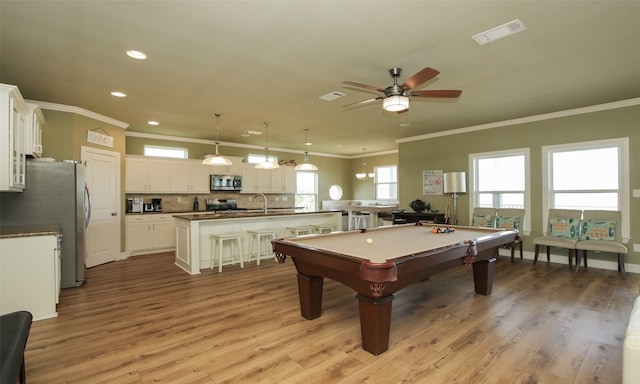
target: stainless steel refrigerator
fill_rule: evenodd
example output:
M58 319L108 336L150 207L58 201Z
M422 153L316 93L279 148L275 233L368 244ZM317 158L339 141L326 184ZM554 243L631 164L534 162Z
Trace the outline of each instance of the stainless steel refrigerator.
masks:
M84 168L81 164L73 162L52 162L33 160L28 160L26 167L26 187L24 192L2 192L0 196L0 225L60 224L62 233L61 244L61 288L78 287L85 281L85 230L90 218L90 197L85 184L84 173Z

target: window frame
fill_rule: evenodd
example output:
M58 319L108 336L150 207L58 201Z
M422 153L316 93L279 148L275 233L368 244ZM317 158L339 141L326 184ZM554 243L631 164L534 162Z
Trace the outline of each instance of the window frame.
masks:
M524 173L525 183L523 192L524 196L523 208L525 211L523 222L521 227L522 233L526 236L530 235L531 229L531 183L530 148L518 148L514 149L469 154L469 166L470 172L468 193L469 195L469 217L471 218L473 215L474 208L478 206L479 193L478 189L479 181L478 161L481 160L501 157L524 156Z
M313 196L315 204L315 207L313 207L312 211L318 211L318 171L310 171L296 170L296 192L294 195L294 203L296 207L297 205L296 201L298 196ZM300 173L309 174L314 174L314 193L298 193L298 176Z
M398 201L399 190L398 173L398 167L395 163L390 165L374 166L373 170L374 176L374 196L375 200L386 201L393 202ZM384 183L378 182L378 171L384 168L395 168L395 182L386 182ZM396 198L380 198L378 195L378 184L391 185L395 185L395 192Z
M552 197L553 193L552 188L553 167L552 158L553 154L557 152L575 151L618 147L618 177L619 209L622 215L622 221L621 226L622 230L621 235L623 243L627 243L630 238L630 211L629 174L630 170L629 155L629 138L627 137L609 139L569 143L541 147L542 163L542 189L543 193L542 210L542 232L545 233L548 219L548 212L552 205Z
M143 155L149 157L158 157L170 159L189 159L189 154L187 148L179 147L175 147L155 145L145 144L143 147ZM169 151L176 152L174 153L182 152L183 157L173 156L151 155L147 154L147 149L153 149Z

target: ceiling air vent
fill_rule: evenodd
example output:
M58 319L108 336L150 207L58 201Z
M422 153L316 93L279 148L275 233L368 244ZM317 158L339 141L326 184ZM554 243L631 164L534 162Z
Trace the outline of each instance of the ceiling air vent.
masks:
M494 41L514 34L522 31L526 29L523 23L518 19L517 19L477 34L472 36L472 37L478 44L483 45Z
M333 91L329 93L318 97L321 99L327 101L332 101L341 97L345 96L347 94L337 91Z

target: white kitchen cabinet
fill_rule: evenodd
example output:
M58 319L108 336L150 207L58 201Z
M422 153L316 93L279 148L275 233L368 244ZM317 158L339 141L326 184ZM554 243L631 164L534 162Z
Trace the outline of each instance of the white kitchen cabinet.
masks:
M282 166L276 169L269 170L255 169L255 164L244 164L242 173L243 179L242 193L296 193L296 178L295 167Z
M281 166L280 168L272 170L270 191L273 193L296 193L296 174L295 167L287 166Z
M43 235L41 236L29 236L0 239L0 314L23 310L31 312L35 320L43 319L57 316L56 305L58 301L60 284L58 244L56 235Z
M9 191L20 192L24 190L25 186L25 182L26 160L24 139L25 127L25 122L28 112L27 106L17 87L12 85L0 84L0 186L0 191Z
M232 161L232 165L216 166L211 166L210 171L211 169L211 174L220 175L232 175L234 176L242 174L243 162L243 157L224 156Z
M25 154L28 156L41 157L43 152L42 139L42 127L45 122L45 120L39 105L26 103L29 111L26 118L25 133Z
M202 164L202 162L198 160L177 160L171 162L170 168L171 192L178 193L202 193L206 194L210 193L210 174L212 167Z
M126 157L125 170L125 193L171 193L171 182L170 175L171 161L167 159L161 159L139 156L130 155Z
M174 249L176 237L175 234L175 221L172 214L144 214L142 215L128 215L126 218L125 231L126 249L133 254L143 254L166 250Z

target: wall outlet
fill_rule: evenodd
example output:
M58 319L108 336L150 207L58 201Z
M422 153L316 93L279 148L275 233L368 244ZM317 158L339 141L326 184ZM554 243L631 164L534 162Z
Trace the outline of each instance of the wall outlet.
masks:
M632 192L632 196L635 198L639 198L640 196L640 189L634 189Z
M640 244L634 244L633 247L633 251L636 252L640 252Z
M253 202L253 197L249 197L248 200L250 203Z
M288 196L283 196L282 199L282 201L287 201L288 200Z
M275 198L276 203L278 201L279 201L280 198L277 196Z
M182 201L182 197L178 196L177 199L177 203L181 203Z

